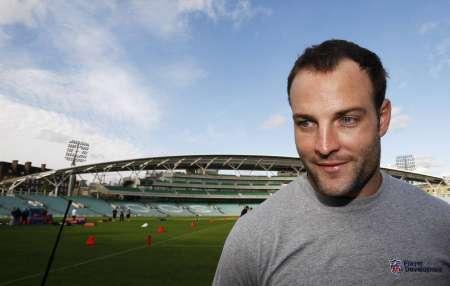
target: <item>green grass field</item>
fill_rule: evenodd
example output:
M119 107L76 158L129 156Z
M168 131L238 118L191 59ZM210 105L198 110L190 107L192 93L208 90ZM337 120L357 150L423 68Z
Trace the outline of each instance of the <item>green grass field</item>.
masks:
M95 285L211 285L217 263L226 237L236 219L218 218L201 218L195 228L191 227L192 218L170 218L166 221L160 221L155 218L134 218L128 222L108 222L98 223L94 228L85 228L81 226L65 226L46 285L82 286ZM52 249L60 226L12 226L0 225L0 285L40 285ZM90 247L84 245L88 235L95 235L97 245ZM152 246L148 247L146 243L147 234L152 236ZM157 229L161 224L167 231L158 235ZM150 223L148 228L139 227L145 222Z

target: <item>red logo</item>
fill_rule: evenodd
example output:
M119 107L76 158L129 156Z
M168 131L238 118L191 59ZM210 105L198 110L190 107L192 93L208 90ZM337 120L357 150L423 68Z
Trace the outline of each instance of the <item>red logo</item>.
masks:
M403 271L402 268L402 261L399 259L395 259L395 258L393 259L389 259L389 261L390 269L391 273L398 274Z

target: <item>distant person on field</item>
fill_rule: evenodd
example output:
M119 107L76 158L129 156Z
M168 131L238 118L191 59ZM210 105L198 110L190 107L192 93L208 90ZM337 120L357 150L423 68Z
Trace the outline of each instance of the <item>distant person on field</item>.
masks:
M248 211L249 210L249 206L247 204L242 210L240 215L241 217L245 215Z
M294 136L297 150L306 172L278 191L254 210L237 221L226 240L215 275L213 286L316 285L450 285L450 205L443 201L404 181L392 177L380 169L381 139L388 130L391 116L391 103L385 96L387 74L378 56L374 53L354 43L342 40L330 40L310 47L295 61L287 80L288 101L292 112ZM428 103L426 97L421 97L421 103Z
M117 217L117 212L118 212L117 208L115 208L112 210L113 220L115 221Z
M126 218L128 222L130 220L131 212L130 208L128 207L126 211Z
M122 222L124 221L124 212L122 208L120 210L120 216L119 214L120 220L119 218L120 222Z
M21 216L21 212L19 208L16 207L15 206L11 212L12 219L11 224L12 225L18 225L20 224Z
M26 207L21 213L21 224L28 224L28 217L30 212L29 211Z
M71 212L72 216L72 220L75 221L76 220L77 212L77 211L74 207Z

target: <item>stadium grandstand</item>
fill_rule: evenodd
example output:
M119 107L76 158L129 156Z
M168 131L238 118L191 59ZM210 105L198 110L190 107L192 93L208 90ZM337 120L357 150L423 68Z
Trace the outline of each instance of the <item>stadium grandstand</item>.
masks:
M14 207L23 208L34 206L44 207L55 216L62 216L69 198L74 202L71 209L76 209L79 215L88 216L110 216L114 209L130 209L132 214L136 216L164 217L173 216L237 216L245 205L255 207L263 201L271 196L284 185L289 183L305 170L299 158L291 157L247 155L187 155L143 158L99 163L54 170L49 170L42 167L40 171L13 177L5 177L0 183L1 192L0 201L0 216L9 216ZM438 196L450 203L449 187L443 178L398 169L382 168L384 172L418 186L432 195ZM67 182L69 177L75 174L79 179L88 174L93 177L93 182L88 186L83 178L76 183L75 196L67 196ZM105 174L117 174L121 179L117 184L105 183ZM125 178L124 173L130 174ZM31 186L28 182L34 182Z

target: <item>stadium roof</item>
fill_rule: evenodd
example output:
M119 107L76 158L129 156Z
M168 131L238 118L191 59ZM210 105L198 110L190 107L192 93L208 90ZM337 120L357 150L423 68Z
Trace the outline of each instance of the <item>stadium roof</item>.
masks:
M0 186L7 187L15 186L28 179L41 179L66 178L72 174L78 174L131 171L160 170L176 170L180 169L191 170L199 169L204 173L208 170L237 170L260 171L271 171L299 173L305 170L301 161L296 157L272 156L250 155L221 155L187 155L173 156L153 157L104 162L60 169L28 175L23 177L13 178L0 182ZM381 168L386 172L395 177L410 181L425 182L433 184L445 184L443 178L407 171L385 168Z
M183 156L173 156L155 157L109 162L100 163L64 169L68 170L72 169L77 173L113 172L118 171L145 170L150 170L163 169L167 170L184 169L200 169L205 170L209 169L222 170L241 170L280 171L301 172L304 166L298 158L275 156L239 155L185 155Z

